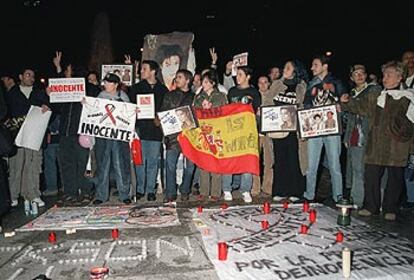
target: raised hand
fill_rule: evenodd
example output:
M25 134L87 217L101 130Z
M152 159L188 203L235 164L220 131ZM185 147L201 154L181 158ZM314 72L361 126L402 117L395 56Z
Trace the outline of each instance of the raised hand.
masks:
M53 57L53 63L56 68L56 69L59 74L62 70L61 65L62 52L58 51L55 52L55 57Z
M125 54L124 57L125 58L124 63L127 64L132 64L131 56L129 54Z
M210 55L211 59L211 64L216 65L218 58L218 56L216 52L215 53L215 48L213 47L211 48L209 48Z

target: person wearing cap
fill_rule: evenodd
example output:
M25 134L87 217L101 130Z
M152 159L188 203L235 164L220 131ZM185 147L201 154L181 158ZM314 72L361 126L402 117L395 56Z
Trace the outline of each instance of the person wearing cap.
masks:
M414 139L414 115L413 92L401 89L404 71L402 62L390 61L382 66L383 82L384 89L365 94L358 99L345 95L341 96L341 106L342 110L368 117L368 128L364 158L365 167L364 178L364 199L363 208L357 212L362 216L369 216L383 212L385 220L394 221L399 210L401 194L404 188L404 168L407 164L409 155L412 150L412 143ZM387 184L382 201L381 196L381 178L387 168L388 176Z
M347 113L347 124L343 140L347 151L346 184L346 188L351 190L351 196L354 202L359 208L362 207L364 199L364 156L368 133L368 117L359 114ZM351 98L357 102L366 95L381 91L381 87L377 85L367 84L367 74L365 66L360 64L356 64L350 68L350 78L354 86L350 92Z
M129 143L122 141L112 139L96 138L96 142L95 146L96 150L97 168L97 182L95 198L93 202L94 206L100 204L109 200L109 181L110 167L112 165L116 181L117 189L119 193L119 200L126 204L130 204L131 200L129 196L131 183L130 150ZM99 93L98 98L106 99L123 102L130 102L128 95L119 89L121 82L120 77L113 73L109 73L104 78L104 90Z

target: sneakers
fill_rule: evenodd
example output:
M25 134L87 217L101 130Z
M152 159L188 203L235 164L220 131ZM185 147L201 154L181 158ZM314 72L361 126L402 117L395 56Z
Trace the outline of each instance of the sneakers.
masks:
M369 210L365 209L362 209L358 211L358 215L360 216L367 217L371 216L372 214Z
M286 199L286 197L276 196L274 196L273 199L273 201L278 202L280 202Z
M243 192L242 194L244 202L246 203L250 203L252 202L252 198L250 192Z
M35 198L31 201L33 201L38 204L38 207L43 207L45 206L45 202L39 197Z
M394 213L387 213L384 215L384 219L388 221L395 221L396 219L396 214Z
M294 202L292 203L297 202L298 202L300 198L295 196L290 196L292 197L289 197L290 202Z
M232 193L229 191L224 191L224 200L227 201L231 201L233 200Z
M12 200L11 203L11 207L17 207L18 205L18 200L16 199L17 200Z

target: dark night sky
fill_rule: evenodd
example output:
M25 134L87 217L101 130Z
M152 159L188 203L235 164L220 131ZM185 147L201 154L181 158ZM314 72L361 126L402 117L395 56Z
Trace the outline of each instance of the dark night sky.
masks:
M209 63L208 47L215 46L218 52L221 66L235 54L245 51L249 52L249 62L258 75L272 64L282 65L288 58L299 58L309 67L312 55L329 50L333 52L333 70L340 76L347 72L348 66L357 62L366 63L371 72L379 72L379 65L390 59L399 59L405 49L414 49L414 17L408 1L391 1L386 5L378 1L294 1L250 1L250 4L241 6L238 1L180 1L174 0L169 4L152 1L129 1L115 0L111 1L41 0L38 7L26 7L23 0L1 1L2 15L0 21L2 28L0 71L15 71L26 65L33 65L42 73L47 73L52 68L51 59L56 49L62 50L66 59L73 62L86 64L89 53L91 27L95 16L99 11L107 11L111 26L113 46L117 62L123 62L123 53L129 53L137 59L144 35L165 33L173 31L192 31L195 35L194 46L196 50L197 65L201 68ZM32 4L34 0L25 0Z

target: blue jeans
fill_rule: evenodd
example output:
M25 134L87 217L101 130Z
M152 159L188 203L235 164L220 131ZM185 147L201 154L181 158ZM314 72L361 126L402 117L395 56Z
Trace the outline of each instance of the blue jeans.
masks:
M342 176L340 162L341 145L341 141L340 136L337 135L333 136L325 136L314 138L308 139L308 170L306 176L306 190L304 194L304 198L311 200L315 198L315 191L318 167L323 146L325 146L325 150L328 162L329 171L331 176L333 201L334 199L335 203L338 199L338 196L342 196Z
M141 140L142 150L143 164L139 165L135 165L136 183L136 189L137 193L143 194L148 193L155 193L155 187L158 169L158 166L160 154L160 150L161 142L159 141Z
M98 179L95 198L105 202L109 199L109 177L111 164L112 164L120 200L122 201L129 198L130 187L131 183L130 150L129 143L115 140L96 138L96 147L97 173Z
M363 207L364 195L364 159L365 147L350 146L347 151L347 157L346 180L346 187L351 190L351 196L355 204L359 207Z
M177 196L176 181L176 173L177 161L181 152L175 149L171 149L166 151L166 191L165 189L167 199L173 198ZM191 190L192 176L194 172L194 167L195 169L194 163L189 160L185 158L186 163L184 166L182 183L180 187L180 194L189 194Z
M227 192L227 191L231 192L236 185L234 183L232 186L232 182L240 182L240 192L250 192L252 187L253 178L252 174L248 173L242 173L244 174L230 175L223 175L222 178L222 190Z
M44 171L46 187L46 191L58 191L58 159L59 143L49 143L43 151L44 155L43 154L44 162Z

